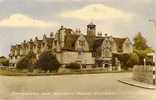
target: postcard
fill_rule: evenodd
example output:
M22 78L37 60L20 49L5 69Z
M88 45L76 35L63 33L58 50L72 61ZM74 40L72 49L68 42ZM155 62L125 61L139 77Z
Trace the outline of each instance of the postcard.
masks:
M0 0L0 100L156 100L156 69L155 65L156 57L156 1L154 0Z

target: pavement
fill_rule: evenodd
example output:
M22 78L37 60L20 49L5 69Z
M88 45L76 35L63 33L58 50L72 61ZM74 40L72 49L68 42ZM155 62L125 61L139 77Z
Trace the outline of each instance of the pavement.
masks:
M140 88L126 84L124 84L118 81L120 79L126 79L132 76L132 73L128 72L130 73L114 73L94 74L88 74L74 75L70 75L40 76L0 76L0 100L156 100L156 90L141 88Z
M117 80L121 82L129 85L138 87L147 89L156 90L156 85L154 85L150 84L137 81L131 78L125 78Z

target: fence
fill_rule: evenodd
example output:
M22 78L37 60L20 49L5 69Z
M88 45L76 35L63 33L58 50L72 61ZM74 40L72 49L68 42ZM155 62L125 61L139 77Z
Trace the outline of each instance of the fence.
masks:
M155 84L155 79L154 75L155 73L154 69L155 67L154 66L150 66L136 65L135 67L134 65L133 72L133 78L134 80L142 82L151 84Z

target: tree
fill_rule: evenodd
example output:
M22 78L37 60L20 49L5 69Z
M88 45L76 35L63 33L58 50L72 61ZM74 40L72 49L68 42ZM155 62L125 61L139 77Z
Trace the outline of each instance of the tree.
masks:
M9 61L6 57L2 56L0 58L0 64L4 66L9 66Z
M142 35L140 31L134 38L133 40L134 42L133 47L134 45L134 53L136 53L138 55L139 59L139 64L143 65L142 64L144 63L143 59L146 58L147 54L153 52L152 48L151 48L147 45L147 41L146 40Z
M137 54L135 53L131 53L129 56L129 58L126 64L127 67L133 67L133 66L138 64L139 62L139 58Z
M17 69L29 69L29 71L32 71L34 66L36 62L36 55L32 52L30 52L25 56L19 61L18 60L17 66L16 64Z
M45 51L47 52L43 52L39 57L39 60L37 62L37 67L41 69L41 70L48 71L49 69L50 73L52 71L56 71L57 72L60 66L60 64L57 59L56 56L55 56L49 51Z
M145 49L149 48L147 44L147 43L146 39L142 36L141 32L137 32L139 33L134 37L134 48L138 50L147 50Z
M133 67L133 66L138 64L139 60L138 55L134 53L130 53L132 54L113 54L113 60L112 58L113 64L113 66L117 66L115 65L116 63L115 58L118 58L119 62L120 60L121 68L126 70L131 67Z

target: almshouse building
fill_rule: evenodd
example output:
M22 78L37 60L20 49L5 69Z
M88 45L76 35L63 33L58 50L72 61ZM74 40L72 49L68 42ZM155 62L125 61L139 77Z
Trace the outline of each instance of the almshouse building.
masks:
M36 58L37 60L39 56L42 52L46 51L50 51L54 53L61 64L64 67L69 64L74 62L79 63L85 68L100 67L104 68L107 67L112 67L112 62L113 56L111 55L116 54L118 55L123 54L129 54L133 52L133 47L131 41L127 38L118 38L106 35L102 36L102 33L98 33L97 37L96 34L96 25L92 23L91 23L87 25L87 34L85 35L80 32L80 30L75 31L69 28L66 28L62 26L61 27L55 34L55 36L52 32L48 38L46 35L43 35L43 40L39 40L36 36L34 40L27 41L23 41L23 43L12 46L10 52L9 56L10 62L10 66L12 66L16 67L17 62L30 52L34 52L36 54Z

